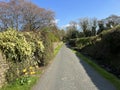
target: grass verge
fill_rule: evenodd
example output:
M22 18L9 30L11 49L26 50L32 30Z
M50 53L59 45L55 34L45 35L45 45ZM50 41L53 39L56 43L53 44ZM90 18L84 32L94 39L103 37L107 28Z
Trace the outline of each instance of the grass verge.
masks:
M116 88L118 90L120 90L120 81L117 77L112 74L108 72L104 69L102 68L90 59L86 57L79 52L73 50L74 53L80 58L86 62L91 66L102 76L106 79L110 81Z
M56 47L54 51L54 55L55 57L61 48L63 44L62 42L57 48Z
M30 76L29 80L30 78L30 82L23 85L19 85L17 81L13 82L15 83L9 84L0 89L1 90L30 90L32 86L36 83L39 77L34 76Z

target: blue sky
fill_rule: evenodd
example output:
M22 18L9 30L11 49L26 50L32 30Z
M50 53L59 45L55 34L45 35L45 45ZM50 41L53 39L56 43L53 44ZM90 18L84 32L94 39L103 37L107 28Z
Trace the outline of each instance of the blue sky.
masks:
M107 17L112 14L119 15L120 15L120 0L31 0L32 2L36 4L40 7L42 7L48 9L49 9L55 12L55 17L58 21L58 26L61 27L68 24L69 22L73 20L76 21L80 18L87 17L91 17L89 18L95 17L99 19L102 19Z

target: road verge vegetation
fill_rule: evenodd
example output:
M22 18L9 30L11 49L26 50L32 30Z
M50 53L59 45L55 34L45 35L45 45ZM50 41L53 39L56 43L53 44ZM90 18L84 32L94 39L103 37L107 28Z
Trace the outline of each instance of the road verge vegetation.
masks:
M118 90L120 90L120 81L117 77L112 74L108 72L104 69L95 63L94 61L80 53L80 52L73 50L73 51L79 58L83 60L91 66L102 76L113 84L117 89Z
M63 41L62 43L61 41L55 49L54 51L54 55L55 57L63 45Z

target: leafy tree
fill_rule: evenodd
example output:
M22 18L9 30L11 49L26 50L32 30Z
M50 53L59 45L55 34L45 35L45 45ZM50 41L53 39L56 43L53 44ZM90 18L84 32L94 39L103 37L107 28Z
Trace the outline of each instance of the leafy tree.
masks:
M66 39L70 39L77 38L79 37L79 33L77 29L77 23L73 21L70 22L68 27L66 27Z
M60 40L64 40L65 34L65 30L63 29L61 30L59 30L60 38Z
M105 28L104 23L103 21L98 21L98 26L99 28L97 34L101 33Z
M120 23L120 16L115 15L111 15L105 19L103 19L109 22L107 23L110 23L112 27L114 27Z

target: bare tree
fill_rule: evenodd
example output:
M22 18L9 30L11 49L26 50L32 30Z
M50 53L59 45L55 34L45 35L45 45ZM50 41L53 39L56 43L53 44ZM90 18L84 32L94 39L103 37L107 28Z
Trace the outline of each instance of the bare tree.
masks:
M76 30L77 30L77 22L73 21L72 21L68 24L70 24L71 29Z
M82 18L84 19L80 19L79 24L79 25L83 31L85 37L92 35L91 34L91 33L90 29L91 31L90 27L90 23L88 18Z
M43 8L41 8L37 6L31 2L30 2L27 0L8 0L10 1L5 2L7 1L1 1L0 4L0 26L2 30L2 28L5 29L9 27L15 28L17 30L38 30L47 26L47 27L54 24L53 23L52 21L54 20L54 12L50 11L52 10L47 10Z
M97 23L97 19L95 18L93 18L92 21L92 36L95 36L96 34Z

